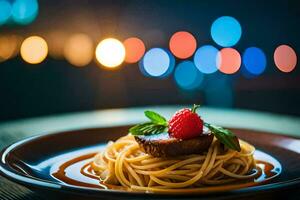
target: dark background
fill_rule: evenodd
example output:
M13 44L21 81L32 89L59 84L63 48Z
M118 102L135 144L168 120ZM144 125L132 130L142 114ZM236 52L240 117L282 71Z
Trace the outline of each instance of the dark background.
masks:
M147 49L157 46L167 48L169 39L174 32L181 30L189 31L195 35L199 46L206 44L212 44L219 48L212 40L210 34L210 26L216 18L226 15L232 16L239 20L243 31L241 41L234 47L242 53L247 47L256 46L262 48L267 57L267 69L263 74L257 77L248 77L243 74L242 69L234 75L224 75L219 72L209 75L205 75L204 81L200 89L192 91L182 91L176 85L172 75L164 79L146 77L141 73L137 64L124 64L116 70L111 71L101 68L94 62L83 68L74 67L65 60L53 59L50 55L40 65L31 65L26 63L18 56L0 64L0 121L13 119L77 111L162 104L162 105L199 103L209 106L219 107L251 109L296 115L300 116L300 72L299 63L291 73L283 73L276 68L273 59L273 54L276 47L282 44L287 44L294 48L298 56L300 50L300 32L299 23L300 3L296 1L218 1L212 0L206 1L174 0L170 1L132 0L107 1L85 0L76 0L46 1L39 1L39 14L37 18L32 24L25 26L10 25L0 26L0 34L18 34L24 37L32 35L39 35L47 39L48 32L59 30L63 31L67 34L78 33L85 33L92 37L95 43L107 37L114 37L122 41L130 36L137 36L144 41Z

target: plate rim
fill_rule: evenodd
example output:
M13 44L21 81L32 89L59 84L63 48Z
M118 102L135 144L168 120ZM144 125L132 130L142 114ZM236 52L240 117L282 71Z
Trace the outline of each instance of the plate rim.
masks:
M47 133L43 133L23 138L7 146L0 151L0 175L13 182L24 186L29 189L33 188L37 188L51 190L53 191L60 190L60 192L74 193L74 192L78 193L83 191L92 192L92 194L86 194L89 195L101 194L108 195L119 195L134 196L138 195L141 196L164 197L170 197L203 196L209 196L219 194L225 194L229 195L242 194L262 192L266 192L275 190L279 190L286 187L292 188L300 186L300 176L294 179L289 180L281 182L264 184L265 185L258 185L250 187L242 188L234 190L225 191L214 193L195 193L183 194L178 193L174 194L145 192L129 191L115 190L90 188L79 186L66 185L57 183L54 183L44 179L37 179L31 178L22 174L15 170L11 169L9 165L6 164L5 159L9 154L13 150L17 147L31 141L44 137L51 135L56 135L68 133L76 131L84 131L96 129L111 128L118 128L130 126L131 125L122 125L118 126L97 127L77 129L62 131L56 131ZM296 139L300 140L300 137L282 134L273 133L268 131L254 130L254 131L263 133L269 135L278 135L282 137ZM232 129L245 130L252 130L247 128L236 128L232 127Z

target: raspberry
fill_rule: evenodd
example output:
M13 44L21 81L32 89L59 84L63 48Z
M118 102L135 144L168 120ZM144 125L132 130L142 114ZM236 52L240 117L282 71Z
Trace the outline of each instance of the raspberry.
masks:
M203 130L203 121L198 114L194 111L199 107L194 105L193 109L189 109L185 108L178 111L177 111L169 121L169 126L168 128L170 136L173 137L180 139L187 139L194 138L202 134Z

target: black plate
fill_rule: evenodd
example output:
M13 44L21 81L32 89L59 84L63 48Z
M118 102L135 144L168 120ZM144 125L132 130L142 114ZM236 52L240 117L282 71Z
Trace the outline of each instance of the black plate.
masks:
M51 176L51 172L52 168L63 160L99 150L108 140L114 140L127 133L128 126L121 126L123 127L98 128L56 133L32 137L18 142L9 146L1 152L0 171L2 175L11 180L43 194L58 195L72 195L76 197L82 196L87 197L108 198L139 198L143 197L152 198L176 198L172 195L168 195L110 190L104 190L74 186L63 183ZM300 140L296 138L286 136L254 131L239 129L232 129L239 137L253 144L256 148L265 152L276 158L282 165L282 174L266 184L237 190L211 194L191 194L187 196L190 198L197 198L202 197L208 199L230 198L244 196L259 195L264 198L267 195L274 195L276 191L283 189L292 189L300 186ZM177 198L184 198L188 195L181 196L176 195Z

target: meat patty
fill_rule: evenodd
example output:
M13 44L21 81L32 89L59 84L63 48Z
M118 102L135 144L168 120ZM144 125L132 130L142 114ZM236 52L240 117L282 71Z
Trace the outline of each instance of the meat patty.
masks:
M168 133L164 133L152 135L135 136L135 139L139 144L145 151L145 152L154 156L155 157L169 157L182 155L197 154L207 151L209 147L213 140L213 135L205 126L202 134L195 138L184 140L179 139L170 137Z

